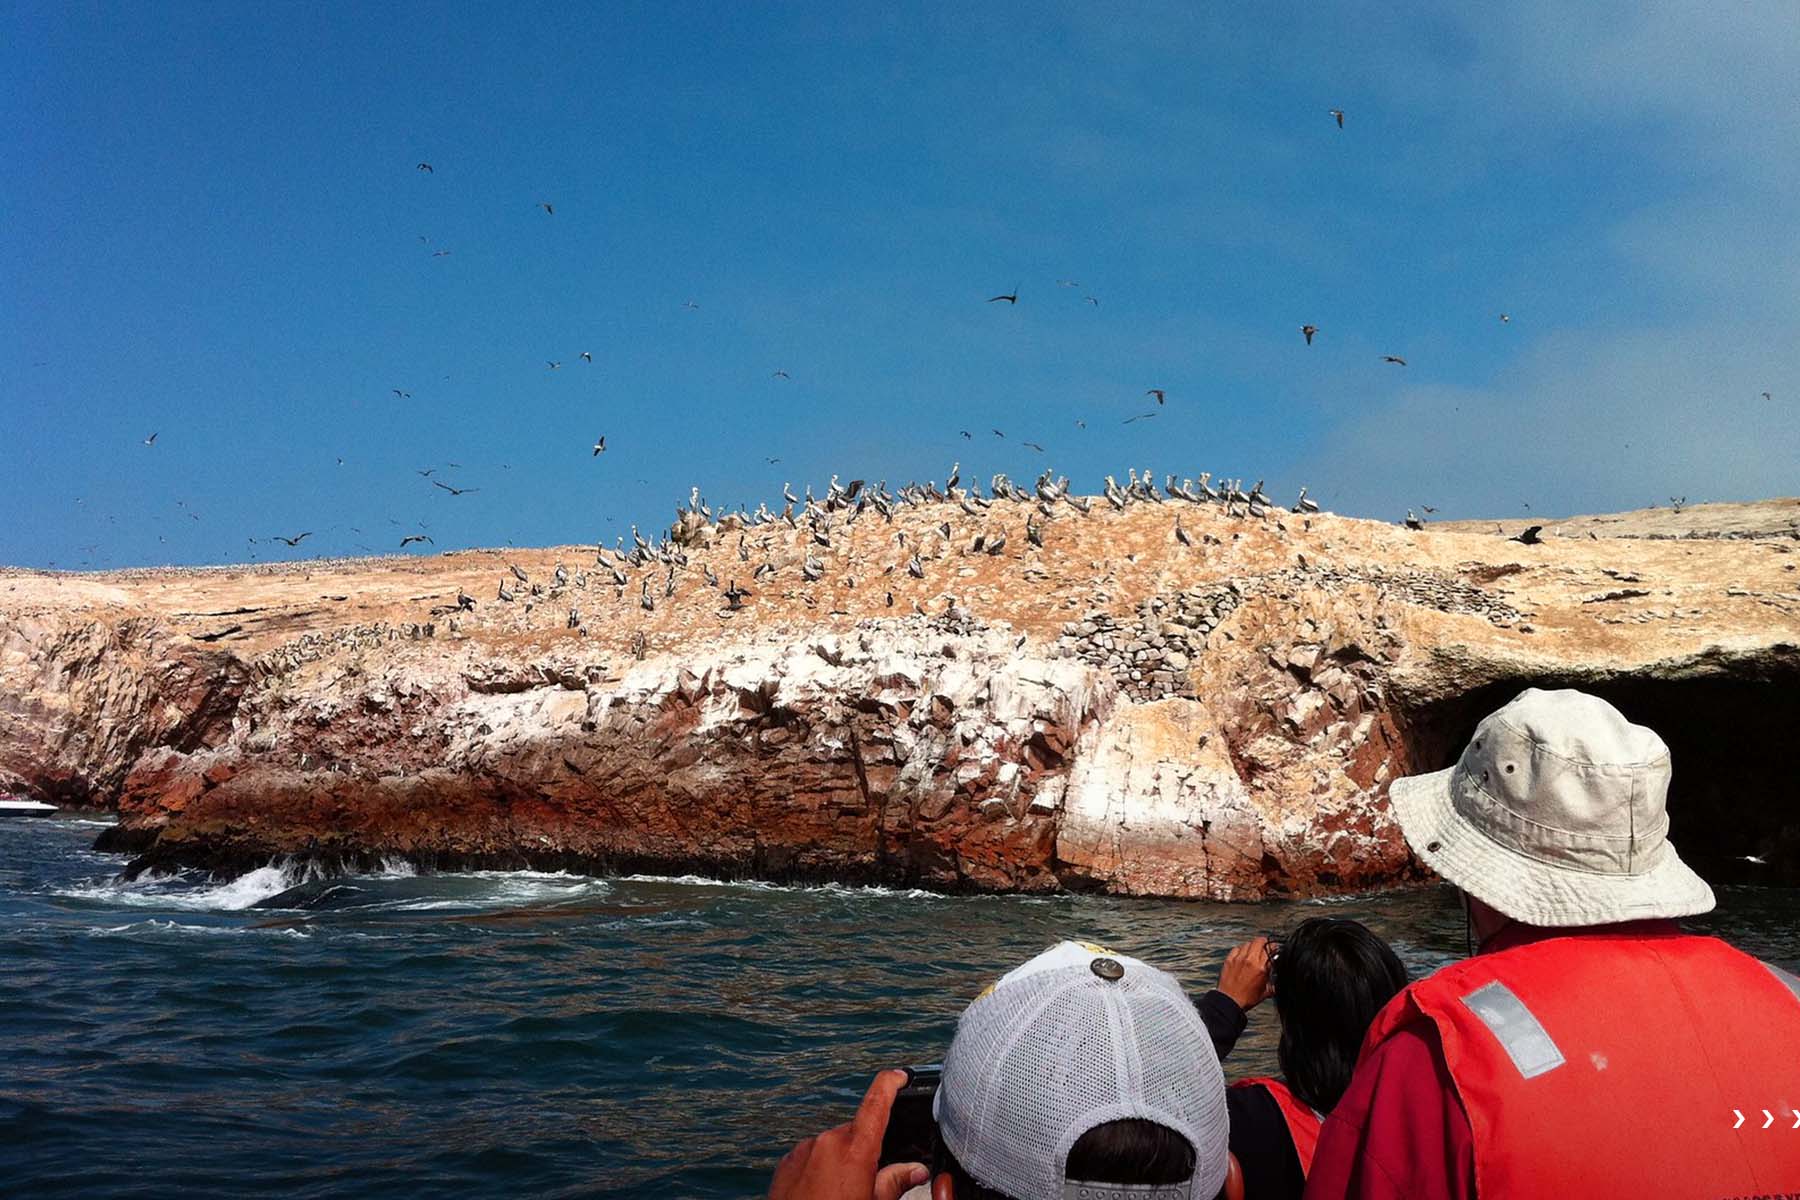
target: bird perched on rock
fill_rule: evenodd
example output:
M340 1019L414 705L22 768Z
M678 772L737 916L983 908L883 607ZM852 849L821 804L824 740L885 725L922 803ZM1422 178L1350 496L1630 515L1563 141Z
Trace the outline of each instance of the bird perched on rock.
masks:
M456 603L459 610L466 611L472 611L476 603L475 598L467 594L459 587L457 592Z
M809 556L804 559L802 571L803 577L809 581L817 581L822 577L823 565L817 560Z
M749 591L738 587L733 579L724 593L728 609L734 611L741 610L743 606L742 601L753 594Z
M529 583L529 577L523 570L515 565L509 564L509 569L512 575L521 583Z
M581 620L579 612L577 608L571 607L568 614L565 628L572 629L580 628Z
M1005 531L1001 531L986 545L986 553L990 555L998 555L1002 553L1007 542Z
M1306 324L1301 327L1301 331L1305 339L1307 345L1311 345L1315 334L1319 332L1319 328L1310 324Z
M1316 502L1309 499L1307 494L1308 489L1302 485L1297 499L1292 509L1294 513L1315 513L1319 512L1319 506Z
M648 582L647 577L641 580L641 586L640 605L646 611L654 611L655 607L655 603L648 591Z
M1520 533L1508 539L1526 545L1537 545L1542 543L1539 535L1543 527L1539 525L1533 525L1525 529Z
M1191 546L1192 542L1190 536L1182 525L1178 516L1174 529L1174 535L1177 541L1183 546Z
M919 555L915 553L911 557L907 565L907 569L909 574L916 578L924 579L924 567Z
M510 602L514 600L515 596L508 586L506 581L503 577L499 584L497 595L497 599L504 602Z
M1029 544L1040 548L1044 546L1043 535L1043 526L1032 517L1028 516L1026 527L1026 535Z
M1404 522L1405 527L1411 530L1422 530L1424 526L1424 522L1415 514L1413 510L1408 509L1406 518Z

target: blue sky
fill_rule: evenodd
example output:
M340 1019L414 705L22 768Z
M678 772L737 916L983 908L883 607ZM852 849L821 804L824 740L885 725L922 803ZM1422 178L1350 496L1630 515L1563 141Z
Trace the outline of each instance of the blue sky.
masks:
M694 483L714 502L776 500L783 480L936 478L1057 468L1088 490L1128 468L1265 477L1281 499L1305 483L1328 508L1392 520L1425 503L1449 517L1567 512L1800 492L1800 155L1800 12L1789 3L1663 10L1534 2L1452 16L1433 6L1019 6L671 5L543 6L6 4L0 71L0 431L14 449L0 483L0 563L76 567L392 551L405 532L430 532L437 547L611 540L631 523L661 529ZM297 550L266 540L312 530Z

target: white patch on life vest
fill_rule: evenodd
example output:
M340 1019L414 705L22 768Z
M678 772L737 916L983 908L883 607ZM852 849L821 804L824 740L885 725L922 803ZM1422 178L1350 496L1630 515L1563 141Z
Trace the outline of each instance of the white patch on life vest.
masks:
M1604 1071L1609 1066L1609 1061L1606 1056L1598 1052L1591 1052L1589 1056L1592 1063L1596 1071Z
M1515 994L1503 983L1494 981L1462 997L1461 1002L1489 1028L1525 1079L1531 1079L1565 1064L1564 1056L1538 1020Z

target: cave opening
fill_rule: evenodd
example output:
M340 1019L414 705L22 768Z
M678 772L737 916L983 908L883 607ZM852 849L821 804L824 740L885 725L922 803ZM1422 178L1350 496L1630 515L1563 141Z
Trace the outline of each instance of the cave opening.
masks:
M1800 886L1800 772L1790 754L1800 747L1800 663L1784 663L1754 676L1714 676L1672 679L1626 676L1601 683L1552 678L1515 678L1477 688L1456 697L1406 709L1402 724L1413 771L1439 770L1454 763L1481 720L1527 688L1576 687L1606 699L1632 721L1657 731L1671 752L1670 837L1681 857L1710 883Z

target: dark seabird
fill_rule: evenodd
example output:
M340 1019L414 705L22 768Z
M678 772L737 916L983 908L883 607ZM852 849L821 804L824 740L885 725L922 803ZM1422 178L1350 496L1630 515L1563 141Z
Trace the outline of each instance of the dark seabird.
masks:
M411 398L412 393L396 389L390 389L395 397L403 399Z
M597 456L605 451L606 447L605 442L606 440L604 435L598 438L593 448L592 456Z
M1507 539L1527 545L1536 545L1541 544L1540 533L1543 527L1539 524L1528 527L1519 534Z
M448 491L454 496L477 492L481 489L475 488L458 488L437 480L432 480L433 485L438 488Z
M154 432L145 439L142 443L147 446L154 446L160 432ZM1767 397L1767 393L1763 393Z
M1384 362L1404 367L1407 365L1406 361L1403 357L1392 355L1383 355L1382 358Z
M1015 288L1012 293L998 295L990 298L988 303L1003 301L1016 305L1018 297L1018 288L1015 284Z
M526 573L515 565L509 564L509 569L512 575L521 583L529 583L529 578Z
M1318 327L1309 324L1301 326L1301 329L1307 345L1311 345L1315 334L1319 331Z
M424 161L417 163L416 170L427 173L435 173L432 164Z
M743 609L742 601L753 594L747 590L739 588L733 578L724 593L729 610L735 611Z
M274 535L273 540L281 541L291 547L297 546L303 540L311 535L310 530L291 538L280 535Z
M544 209L548 215L554 215L554 209L551 203L545 202L539 202L538 206Z
M404 549L407 545L417 542L421 542L429 544L434 544L433 539L426 535L410 535L403 538L400 544L400 548Z
M1159 406L1165 404L1165 390L1158 388L1147 389L1145 394L1154 396Z
M1329 114L1335 119L1338 129L1344 129L1344 112L1340 109L1334 108L1329 110Z
M1157 414L1154 412L1147 412L1124 420L1121 424L1130 424L1140 420L1154 418Z
M1034 442L1028 441L1023 441L1022 445L1039 453L1045 453L1044 447Z
M791 380L791 376L786 370L778 369L772 373L772 378L784 379Z

